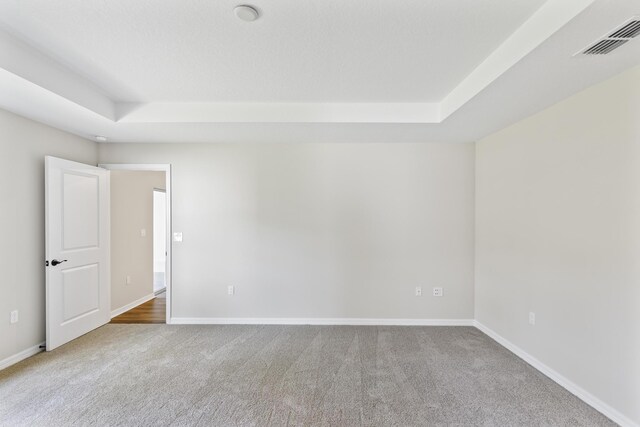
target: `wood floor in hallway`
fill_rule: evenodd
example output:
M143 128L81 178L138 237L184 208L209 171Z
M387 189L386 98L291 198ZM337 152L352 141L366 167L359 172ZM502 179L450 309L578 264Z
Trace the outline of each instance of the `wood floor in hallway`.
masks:
M119 324L162 324L166 323L166 298L161 297L157 297L132 309L120 315L113 318L110 323Z

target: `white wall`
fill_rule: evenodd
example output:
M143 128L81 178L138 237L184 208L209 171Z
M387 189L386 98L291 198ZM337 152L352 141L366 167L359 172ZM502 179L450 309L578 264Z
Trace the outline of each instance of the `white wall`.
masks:
M172 304L174 317L201 318L223 317L362 318L473 319L474 213L474 144L187 144L104 144L99 147L101 163L172 163L173 231L184 232L184 243L174 243ZM444 298L430 296L431 286L444 286ZM424 287L424 297L414 297L415 286ZM237 287L235 296L227 296L228 284Z
M477 144L476 207L476 317L480 322L639 424L640 422L640 68L635 68L611 80L588 89L538 114L481 141ZM536 326L528 325L529 311L536 312Z
M111 170L111 310L117 310L153 293L153 245L154 237L153 214L153 188L165 189L165 172L146 171ZM126 281L128 275L131 281L128 285ZM146 236L140 235L144 228Z
M49 155L90 164L97 164L97 144L0 109L0 222L2 229L0 244L0 269L2 276L0 283L0 361L45 341L44 192L44 156ZM19 310L19 323L9 324L11 310Z

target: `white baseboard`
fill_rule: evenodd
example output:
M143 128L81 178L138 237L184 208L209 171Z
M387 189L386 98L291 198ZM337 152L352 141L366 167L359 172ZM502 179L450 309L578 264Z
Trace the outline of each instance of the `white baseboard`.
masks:
M421 326L474 326L474 320L470 319L387 319L365 318L190 318L172 317L168 323L173 325L186 324L248 324L283 325L374 325Z
M512 343L489 328L476 320L474 324L478 329L503 346L558 384L595 409L622 427L640 427L638 424L601 400L591 394L548 366L538 360L519 347Z
M0 371L23 360L34 355L44 351L44 348L39 347L45 345L45 341L39 344L26 349L14 355L8 357L0 361Z
M155 292L145 296L131 303L121 307L111 312L111 317L112 319L117 316L138 306L156 297Z

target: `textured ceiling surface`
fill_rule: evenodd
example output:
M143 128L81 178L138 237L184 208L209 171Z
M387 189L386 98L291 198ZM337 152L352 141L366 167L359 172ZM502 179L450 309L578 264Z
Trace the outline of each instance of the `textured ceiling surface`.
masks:
M8 31L54 57L97 84L114 100L132 102L420 102L439 101L543 4L544 0L310 0L252 1L262 16L250 24L236 18L232 10L239 2L225 0L1 0L0 5L0 23Z

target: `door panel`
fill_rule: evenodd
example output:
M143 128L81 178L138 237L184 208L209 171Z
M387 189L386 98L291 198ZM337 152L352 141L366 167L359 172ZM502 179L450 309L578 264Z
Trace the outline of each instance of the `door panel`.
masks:
M46 342L48 351L76 338L108 322L110 318L109 214L109 172L104 169L52 157L46 157L45 162L46 189L45 193L46 205L46 259L48 263L46 277ZM61 261L53 266L53 260Z
M100 308L100 291L99 268L98 263L85 266L64 269L61 271L62 277L61 290L63 313L62 319L63 325L80 317L92 314Z
M99 246L99 176L83 174L67 171L63 171L62 201L63 205L63 249L69 250Z

